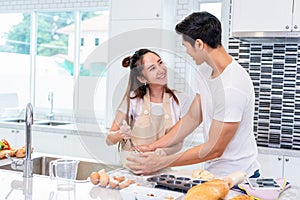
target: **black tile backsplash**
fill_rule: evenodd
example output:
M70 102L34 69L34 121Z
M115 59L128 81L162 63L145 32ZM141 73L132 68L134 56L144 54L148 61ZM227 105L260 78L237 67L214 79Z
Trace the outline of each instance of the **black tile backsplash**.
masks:
M228 52L248 71L252 79L255 91L255 100L254 133L258 146L277 148L300 150L300 44L296 43L262 43L241 41L231 37L229 40Z

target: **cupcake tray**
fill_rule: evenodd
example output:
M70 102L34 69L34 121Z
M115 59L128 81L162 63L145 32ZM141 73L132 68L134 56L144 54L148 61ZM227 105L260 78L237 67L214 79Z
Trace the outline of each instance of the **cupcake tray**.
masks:
M191 179L187 177L177 177L171 174L163 174L155 176L154 176L147 178L147 181L156 183L155 188L159 188L164 189L175 191L182 192L186 193L190 188L199 184L206 182L205 180L195 179Z

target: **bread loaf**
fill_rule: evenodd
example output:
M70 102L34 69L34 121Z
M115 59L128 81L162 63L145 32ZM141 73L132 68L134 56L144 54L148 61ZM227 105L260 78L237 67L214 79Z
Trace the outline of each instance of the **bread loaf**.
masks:
M193 187L189 190L188 191L186 195L185 200L219 200L224 199L227 195L229 191L229 185L228 181L224 180L215 179Z

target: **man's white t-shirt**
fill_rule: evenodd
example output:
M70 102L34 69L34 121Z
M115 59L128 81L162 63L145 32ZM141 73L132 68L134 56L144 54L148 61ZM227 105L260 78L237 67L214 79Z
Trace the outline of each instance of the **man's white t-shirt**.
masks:
M209 137L209 131L211 123L213 119L218 121L227 122L240 122L239 128L225 150L221 157L206 162L204 166L208 170L217 176L225 176L237 171L243 171L249 176L253 175L255 170L259 169L259 164L257 160L257 148L253 131L254 104L255 100L253 85L250 77L244 68L237 63L233 58L233 60L217 78L211 79L210 78L211 71L204 69L204 73L200 75L206 80L199 83L198 93L200 94L203 117L204 140L207 141Z

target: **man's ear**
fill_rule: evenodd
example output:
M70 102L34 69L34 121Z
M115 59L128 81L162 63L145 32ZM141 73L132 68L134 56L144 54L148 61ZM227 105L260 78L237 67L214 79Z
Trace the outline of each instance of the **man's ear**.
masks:
M195 48L198 49L202 50L204 47L204 42L200 39L196 39L195 42Z
M147 80L142 76L137 76L137 79L143 84L147 83Z

